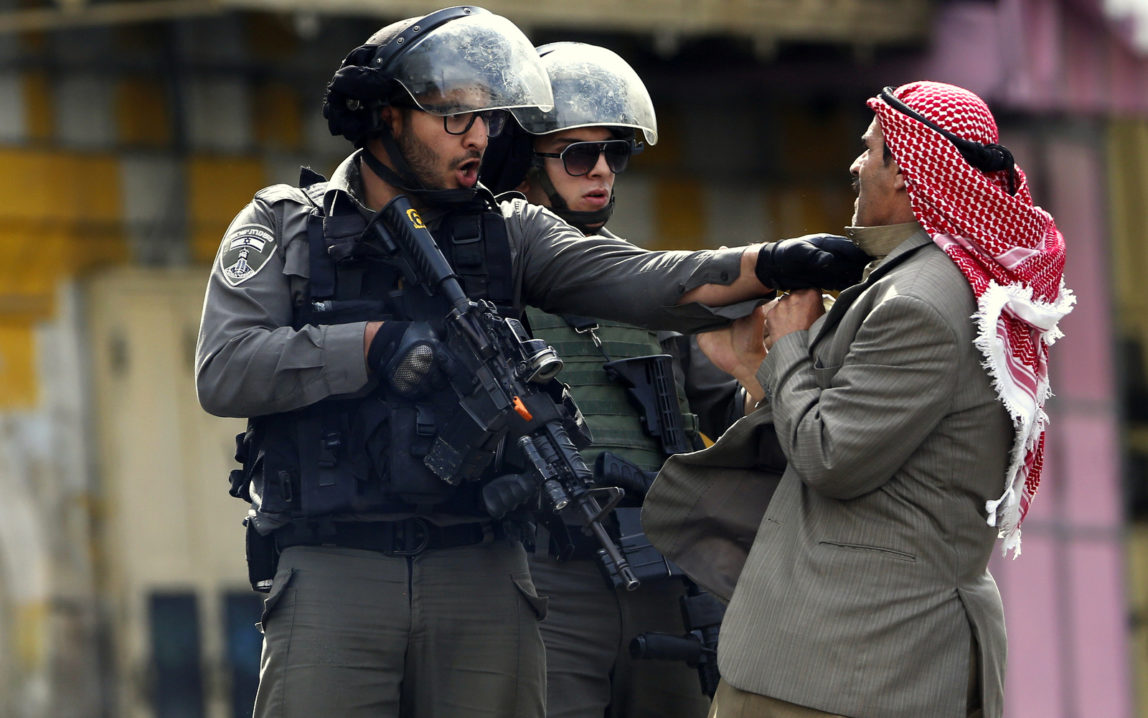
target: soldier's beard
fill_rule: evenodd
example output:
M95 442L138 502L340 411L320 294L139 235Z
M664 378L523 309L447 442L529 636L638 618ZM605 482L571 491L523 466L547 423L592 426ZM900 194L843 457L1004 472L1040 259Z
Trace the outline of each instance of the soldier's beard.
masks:
M404 131L395 138L401 154L409 166L415 178L424 189L439 190L448 189L437 175L436 169L440 162L438 155L427 145L420 140L411 132Z

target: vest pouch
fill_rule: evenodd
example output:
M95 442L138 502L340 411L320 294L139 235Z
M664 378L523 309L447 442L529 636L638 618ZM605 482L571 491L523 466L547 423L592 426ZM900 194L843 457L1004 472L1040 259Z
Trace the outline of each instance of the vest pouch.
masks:
M632 570L641 583L648 584L683 575L682 571L655 548L646 536L640 522L640 507L619 507L614 510L619 533L618 542L619 548L629 563ZM620 588L624 585L617 575L607 575L606 577L612 588Z
M258 434L262 437L248 450L254 452L254 464L251 470L252 479L251 502L260 514L291 516L298 511L298 460L294 444L291 421L292 414L259 417L251 420L258 425Z
M302 412L294 425L301 469L300 493L300 508L304 516L316 516L353 511L360 502L360 487L369 479L366 457L354 440L350 428L350 407L334 404Z
M390 449L386 454L386 475L390 492L402 501L419 506L431 506L442 502L454 496L456 489L433 473L423 462L437 434L434 411L429 404L406 404L393 406L390 416Z

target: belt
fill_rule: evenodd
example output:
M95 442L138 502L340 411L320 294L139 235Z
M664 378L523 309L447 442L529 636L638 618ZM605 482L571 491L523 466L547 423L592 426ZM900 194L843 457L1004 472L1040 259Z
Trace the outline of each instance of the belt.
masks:
M496 538L499 533L492 524L470 523L446 526L438 526L422 518L415 517L397 521L357 522L334 522L313 527L298 523L289 524L275 531L276 546L280 551L291 546L331 546L376 551L389 556L416 556L427 550L452 548L483 543L489 537Z

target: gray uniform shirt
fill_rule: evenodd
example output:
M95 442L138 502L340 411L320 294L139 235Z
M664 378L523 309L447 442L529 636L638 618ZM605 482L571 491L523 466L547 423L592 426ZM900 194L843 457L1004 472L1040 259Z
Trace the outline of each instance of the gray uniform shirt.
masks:
M292 295L303 287L309 272L307 220L311 210L301 190L284 184L263 189L234 219L223 238L207 285L196 355L196 386L200 404L210 413L221 416L249 417L294 410L331 396L353 394L367 387L370 380L364 356L365 322L292 328ZM704 284L730 285L739 275L742 249L651 252L617 239L584 236L551 212L520 199L499 204L507 225L516 304L531 304L549 312L598 316L653 328L692 331L720 326L730 317L745 313L753 301L717 310L698 304L677 305L681 294ZM357 154L340 164L321 199L329 211L335 201L352 201L364 212ZM433 214L424 214L433 227Z

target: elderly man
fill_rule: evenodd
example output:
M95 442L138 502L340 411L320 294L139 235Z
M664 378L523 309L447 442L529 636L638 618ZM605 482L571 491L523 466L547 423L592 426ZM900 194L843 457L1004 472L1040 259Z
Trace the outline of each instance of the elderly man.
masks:
M1007 549L1019 549L1019 524L1039 482L1048 387L1047 350L1074 298L1063 285L1064 244L1051 215L1033 204L1023 173L999 141L994 117L979 96L948 84L918 82L883 91L867 103L876 115L863 137L865 149L850 168L858 195L849 236L873 258L861 283L845 290L826 314L818 291L798 290L702 343L717 363L740 377L759 401L759 408L703 453L670 458L647 502L647 530L660 547L666 541L658 493L718 475L771 477L762 470L771 442L783 457L784 472L763 515L732 594L718 648L722 678L711 716L838 716L894 718L1001 716L1006 639L1001 599L986 564L998 535Z

